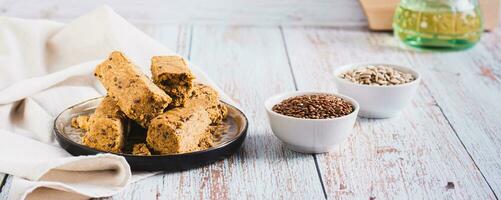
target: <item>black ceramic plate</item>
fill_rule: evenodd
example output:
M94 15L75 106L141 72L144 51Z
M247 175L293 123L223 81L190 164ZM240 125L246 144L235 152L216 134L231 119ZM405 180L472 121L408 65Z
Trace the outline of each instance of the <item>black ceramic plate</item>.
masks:
M225 103L228 109L228 116L225 122L228 126L215 146L205 150L179 154L158 155L146 156L137 156L125 153L114 153L124 157L134 171L179 171L203 166L225 158L235 153L241 146L247 134L248 121L245 115L240 110L233 106ZM81 144L82 130L76 129L71 127L71 119L76 116L93 113L102 98L91 99L68 108L59 114L54 121L54 133L59 144L72 155L92 155L100 153L108 153L87 147ZM134 140L138 139L138 137L144 137L144 133L137 133L144 131L140 129L138 125L132 123L127 126L128 137L126 147L131 146Z

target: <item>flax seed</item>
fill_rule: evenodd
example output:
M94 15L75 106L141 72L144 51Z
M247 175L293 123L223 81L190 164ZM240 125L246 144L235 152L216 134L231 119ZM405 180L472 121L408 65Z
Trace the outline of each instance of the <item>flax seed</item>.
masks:
M314 119L320 119L335 118L347 115L354 111L354 106L349 102L341 98L332 95L322 94L316 94L314 95L304 95L300 96L292 97L281 102L273 106L272 110L280 114L297 118Z

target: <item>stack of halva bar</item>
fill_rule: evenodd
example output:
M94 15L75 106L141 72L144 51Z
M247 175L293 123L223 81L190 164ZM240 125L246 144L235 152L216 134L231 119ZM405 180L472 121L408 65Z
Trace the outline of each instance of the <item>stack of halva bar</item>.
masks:
M82 144L101 151L117 153L122 153L127 135L126 124L130 121L134 121L141 126L147 129L145 143L139 143L134 145L132 153L136 155L166 154L190 152L205 149L212 146L214 136L211 127L222 123L227 115L227 108L221 103L217 92L209 86L197 83L185 60L179 56L156 56L151 59L152 80L141 72L134 63L121 52L115 51L103 62L96 67L94 74L106 89L108 93L97 107L94 113L89 116L80 116L72 120L72 126L83 129L85 133L82 138Z

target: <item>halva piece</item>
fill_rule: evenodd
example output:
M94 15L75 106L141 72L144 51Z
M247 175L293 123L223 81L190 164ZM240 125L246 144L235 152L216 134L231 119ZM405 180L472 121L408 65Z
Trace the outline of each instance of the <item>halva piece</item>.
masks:
M82 129L84 130L88 130L89 126L89 120L90 116L88 115L82 115L72 118L71 122L71 126L74 128Z
M207 112L203 109L188 107L180 107L168 111L163 114L158 116L152 120L149 126L146 139L148 145L155 151L161 154L180 153L195 151L201 149L199 145L201 140L208 137L208 134L212 134L208 130L211 121Z
M125 135L125 128L126 118L117 105L117 103L111 96L106 96L95 110L94 114L91 115L88 121L88 129L86 133L82 139L82 143L85 145L98 150L109 152L119 153L124 145Z
M188 98L193 86L193 82L194 76L188 67L186 61L182 57L178 56L154 56L151 60L152 63L151 66L152 77L155 84L165 91L173 100L171 104L172 107L176 107L184 105L185 100Z
M151 153L147 147L147 145L143 143L137 143L139 144L134 144L132 152L133 155L150 156L151 154Z
M115 99L120 108L129 118L134 120L144 127L146 127L151 119L161 114L171 101L170 97L139 70L125 55L117 51L113 51L107 60L97 66L94 74L101 82L107 90L109 95Z
M227 110L226 106L219 101L219 96L217 92L212 88L206 85L200 84L195 84L192 93L185 103L185 107L201 107L207 111L212 122L213 123L220 123L227 115Z

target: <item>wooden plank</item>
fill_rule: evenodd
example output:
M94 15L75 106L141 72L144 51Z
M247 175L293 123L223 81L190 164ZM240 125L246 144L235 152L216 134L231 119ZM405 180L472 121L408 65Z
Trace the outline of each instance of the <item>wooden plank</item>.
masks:
M242 150L232 157L203 168L177 173L161 174L134 184L127 190L113 197L115 199L150 199L154 198L169 199L246 199L250 198L255 199L280 198L287 199L319 199L324 197L320 181L317 172L313 157L309 155L299 154L285 149L272 134L267 122L262 103L267 97L280 92L294 90L294 86L288 66L287 60L279 29L275 28L263 28L208 26L196 26L193 31L193 39L191 55L191 60L205 70L228 94L240 104L249 117L250 123L248 136Z
M312 1L292 0L256 0L252 1L242 0L214 0L210 1L200 0L148 0L144 1L124 0L87 0L83 1L53 0L42 3L36 0L2 0L0 4L0 15L13 16L27 18L38 18L68 21L92 10L101 5L108 5L129 21L139 24L144 23L156 24L160 23L181 24L191 23L200 24L278 25L318 25L323 26L366 25L366 20L357 0L316 0Z
M487 90L466 91L459 88L475 82L473 77L463 84L458 84L459 78L446 78L445 76L455 77L453 73L436 73L432 69L449 71L464 70L472 63L461 55L476 54L491 57L489 52L473 53L478 49L445 57L439 53L421 53L400 47L390 34L376 34L357 29L319 29L285 28L284 35L299 90L314 90L335 91L332 69L345 64L360 62L390 62L413 66L424 73L424 81L411 105L402 112L400 116L384 120L358 119L352 136L334 152L318 156L319 166L328 196L334 199L372 199L495 199L494 194L464 147L463 142L471 152L478 151L488 155L473 157L480 164L484 158L490 158L489 163L499 166L499 149L490 144L499 144L499 136L492 135L495 129L489 131L473 128L482 125L487 129L500 127L494 121L500 118L499 114L485 114L487 110L479 109L478 104L467 106L477 99L487 98L481 102L498 112L499 105L495 109L494 98L501 99L497 94L488 94ZM480 166L484 173L490 172L493 178L499 179L500 170L494 170ZM462 111L467 111L467 119L472 120L476 117L482 117L474 122L467 123L459 118L465 116ZM460 98L466 92L477 98L465 101ZM462 141L457 138L455 131L460 132L465 135L471 134L480 136L465 137L460 134ZM483 140L486 135L493 139L490 143ZM456 116L456 121L451 120L453 128L449 122L450 116ZM482 119L495 124L480 123ZM462 130L465 126L472 126L467 130ZM478 76L474 73L466 76ZM477 88L477 84L469 88ZM493 184L494 180L488 178Z
M104 199L158 199L161 195L160 191L164 190L175 191L180 187L179 183L182 182L183 177L183 173L172 173L168 174L164 173L160 173L152 177L150 177L132 184L120 193L112 197ZM189 50L191 39L191 26L158 26L146 25L138 25L137 27L169 48L186 57L189 57ZM175 197L172 195L167 195L163 194L162 198L169 197Z
M227 27L229 28L200 26L194 28L191 56L192 61L199 64L227 93L241 105L248 115L250 122L249 135L242 151L236 156L192 175L188 180L209 180L204 189L203 197L236 199L245 198L252 198L261 199L268 198L301 199L322 198L323 194L312 155L303 155L286 150L272 134L268 126L262 103L268 96L281 92L294 90L292 78L289 70L286 56L279 30L267 28Z
M494 32L483 35L482 42L472 49L464 52L453 52L441 54L440 56L428 53L418 53L408 54L409 58L417 65L428 68L424 73L429 83L429 88L449 122L467 150L480 169L499 199L501 195L501 125L500 121L501 117L501 68L501 48L500 44L501 38L501 29Z
M141 24L136 26L137 28L143 31L150 36L167 47L181 55L187 58L189 57L191 42L191 36L192 26L188 25L153 25Z

